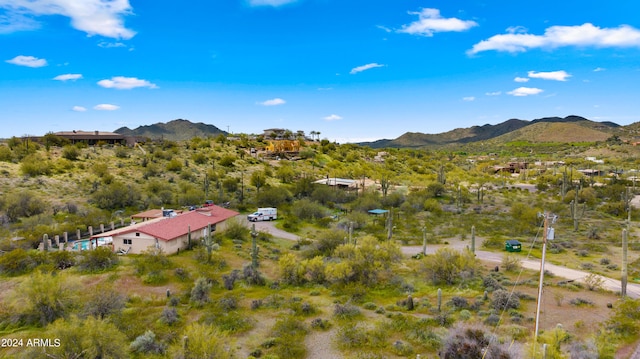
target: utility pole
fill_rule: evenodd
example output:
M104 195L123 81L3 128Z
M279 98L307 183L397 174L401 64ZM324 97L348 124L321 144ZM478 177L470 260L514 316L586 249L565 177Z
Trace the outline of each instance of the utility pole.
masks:
M554 240L554 229L548 225L550 221L552 225L557 219L558 216L546 213L539 214L539 216L543 216L543 242L541 262L540 269L539 286L537 300L535 323L534 342L534 357L536 351L537 345L537 341L539 329L539 322L543 288L544 272L544 267L546 254L546 250L547 240Z

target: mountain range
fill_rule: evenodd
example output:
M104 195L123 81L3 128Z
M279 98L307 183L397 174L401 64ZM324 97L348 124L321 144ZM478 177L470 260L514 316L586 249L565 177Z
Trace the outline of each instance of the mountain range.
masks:
M188 140L195 137L214 137L222 134L227 136L227 132L221 130L217 127L213 125L201 123L194 123L188 120L182 119L178 119L165 123L158 123L151 125L140 126L132 130L127 127L121 127L113 132L127 136L145 137L152 139L163 139L175 141Z
M618 133L621 126L612 122L595 122L579 116L573 116L562 117L547 117L529 121L517 119L511 119L495 125L486 124L481 126L474 126L467 128L458 128L447 132L436 134L428 134L417 132L408 132L395 139L384 139L372 142L364 142L358 144L375 148L383 148L387 147L396 148L440 147L448 145L467 144L476 142L501 143L516 141L526 141L535 143L546 142L586 142L603 141Z
M511 119L495 125L488 124L466 128L458 128L447 132L436 134L428 134L417 132L407 132L395 139L383 139L372 142L363 142L357 144L374 148L411 148L438 147L476 143L496 144L517 141L526 141L534 143L551 142L589 142L604 141L615 135L622 137L633 137L640 132L640 123L622 126L612 122L595 122L580 116L571 115L566 117L547 117L529 121L517 119ZM154 139L164 139L177 141L190 139L194 137L213 137L228 133L213 125L201 123L195 123L182 119L177 119L166 123L158 123L151 125L141 126L132 130L126 127L119 128L113 132L129 136L139 136Z

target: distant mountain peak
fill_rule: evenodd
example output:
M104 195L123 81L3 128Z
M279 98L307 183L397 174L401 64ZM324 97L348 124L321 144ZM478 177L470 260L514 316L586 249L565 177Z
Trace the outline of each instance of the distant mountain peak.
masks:
M195 137L205 137L216 136L222 134L226 135L226 132L213 125L207 124L201 122L195 123L185 119L176 119L166 123L160 122L155 124L140 126L132 130L127 127L122 127L114 131L115 132L123 135L145 137L152 139L164 139L177 141L180 140L188 140Z
M515 138L519 137L516 131L540 124L572 124L579 127L572 127L571 136L567 136L567 142L586 141L592 141L611 135L607 132L621 126L611 122L595 122L576 115L563 117L547 117L528 121L513 118L495 125L488 124L466 128L457 128L447 132L436 134L428 134L417 132L408 132L393 140L386 139L373 142L361 143L359 144L375 148L391 147L400 148L414 148L463 144L490 140L513 133ZM558 132L553 135L547 136L558 141ZM556 126L553 130L562 133ZM537 136L534 138L544 138L544 136Z

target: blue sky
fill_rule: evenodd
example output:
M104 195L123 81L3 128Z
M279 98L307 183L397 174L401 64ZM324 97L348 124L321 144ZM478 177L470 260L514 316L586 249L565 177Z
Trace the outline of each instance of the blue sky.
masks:
M637 103L640 96L640 2L630 0L594 1L516 1L498 0L470 1L283 0L151 1L131 0L0 0L0 138L69 130L112 131L124 126L131 128L180 118L210 124L231 132L258 133L273 127L320 132L320 137L345 143L397 137L406 132L439 133L461 127L499 123L514 117L527 120L550 116L580 115L596 121L612 121L622 125L640 121Z

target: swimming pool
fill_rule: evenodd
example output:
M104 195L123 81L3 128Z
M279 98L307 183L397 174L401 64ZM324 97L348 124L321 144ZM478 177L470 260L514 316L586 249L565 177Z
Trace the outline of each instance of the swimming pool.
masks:
M80 251L88 250L92 247L90 246L95 245L95 241L95 240L81 240L73 242L72 247L73 250ZM113 241L113 237L101 237L97 239L98 246L111 245ZM93 245L91 242L93 241Z

